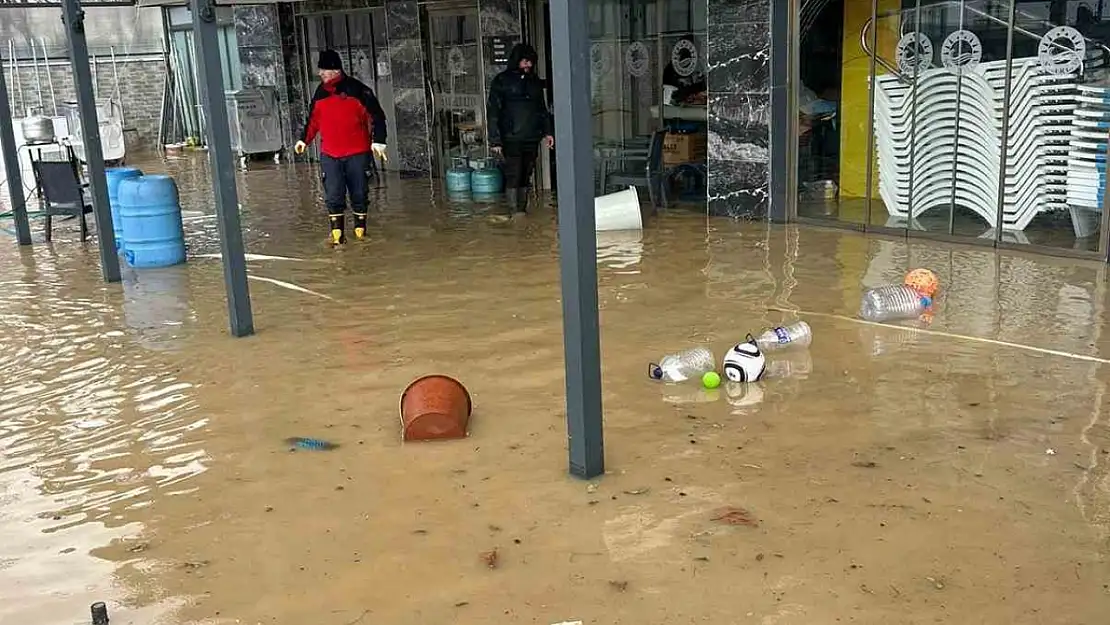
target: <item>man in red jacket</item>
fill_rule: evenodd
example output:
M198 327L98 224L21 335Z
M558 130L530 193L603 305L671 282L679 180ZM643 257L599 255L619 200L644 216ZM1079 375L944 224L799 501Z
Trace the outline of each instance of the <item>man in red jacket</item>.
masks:
M320 135L320 160L328 212L331 244L338 245L345 243L345 212L348 195L354 217L354 236L361 240L366 232L368 188L367 171L372 155L385 159L386 119L377 98L369 87L343 72L339 54L331 49L320 52L318 66L321 83L317 88L309 106L308 118L303 138L295 145L295 151L302 155L310 142Z

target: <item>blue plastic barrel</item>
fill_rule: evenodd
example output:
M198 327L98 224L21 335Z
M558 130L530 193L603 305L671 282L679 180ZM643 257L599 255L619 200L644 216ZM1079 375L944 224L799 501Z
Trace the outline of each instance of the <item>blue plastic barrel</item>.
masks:
M181 210L176 184L171 177L163 175L149 175L121 180L118 187L124 256L128 264L137 268L164 267L183 263L186 258Z
M488 167L473 171L471 182L471 188L473 193L483 195L497 194L502 192L503 179L501 170L495 167Z
M107 187L117 253L123 251L122 226L119 212L118 191L119 184L122 180L139 177L143 174L138 168L132 167L120 167L106 169Z
M471 186L471 181L472 171L469 167L457 165L447 171L446 176L447 193L452 194L469 193Z

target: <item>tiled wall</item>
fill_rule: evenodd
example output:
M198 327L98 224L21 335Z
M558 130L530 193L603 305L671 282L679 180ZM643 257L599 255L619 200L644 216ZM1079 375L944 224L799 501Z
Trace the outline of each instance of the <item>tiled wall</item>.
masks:
M127 150L137 152L155 152L158 148L159 122L166 75L164 59L161 55L117 57L115 73L102 57L96 60L98 70L93 73L98 93L104 98L115 96L116 78L118 74L119 100L123 110ZM36 64L20 60L13 75L9 62L4 61L3 68L13 115L21 118L29 108L38 106L40 93L45 114L54 114L54 102L60 107L65 103L75 101L72 66L68 60L51 59L47 66L40 58Z
M395 144L399 163L395 166L403 171L411 173L430 172L431 167L429 118L425 94L424 61L424 47L421 41L421 32L418 3L414 0L387 0L386 5L386 34L388 42L388 57L394 97L396 135L392 140Z
M770 207L771 109L771 3L786 0L708 0L708 193L710 214L740 217L764 217Z
M248 5L232 7L240 61L242 87L247 88L261 86L273 86L277 88L286 146L292 146L294 134L301 132L297 118L292 117L290 107L290 87L287 77L287 66L283 49L284 42L281 28L280 5Z

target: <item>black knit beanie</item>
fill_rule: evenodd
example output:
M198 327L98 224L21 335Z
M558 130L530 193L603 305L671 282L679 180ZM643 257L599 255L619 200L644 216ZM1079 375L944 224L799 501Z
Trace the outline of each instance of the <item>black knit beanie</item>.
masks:
M333 50L324 50L319 53L318 69L325 70L342 70L342 62L338 53Z

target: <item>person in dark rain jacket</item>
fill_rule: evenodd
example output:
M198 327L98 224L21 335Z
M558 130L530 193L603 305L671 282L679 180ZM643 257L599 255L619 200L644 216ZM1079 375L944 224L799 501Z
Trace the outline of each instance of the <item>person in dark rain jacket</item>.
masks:
M534 67L539 57L532 46L523 43L515 46L511 52L506 70L497 75L491 83L488 102L488 142L493 153L504 157L504 172L507 200L512 211L516 213L525 213L527 209L528 190L541 142L548 148L554 147L553 121L544 97L544 82L536 76Z
M318 68L321 81L310 103L308 117L303 137L295 146L295 151L301 155L316 136L320 136L320 165L322 172L329 220L330 240L333 245L345 243L345 213L348 195L354 217L354 236L361 240L366 233L368 192L367 173L372 155L385 159L386 121L384 113L372 90L360 81L343 73L340 55L331 49L320 52Z

